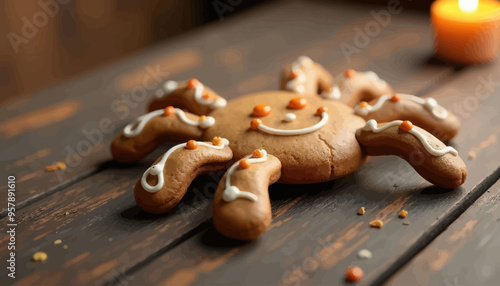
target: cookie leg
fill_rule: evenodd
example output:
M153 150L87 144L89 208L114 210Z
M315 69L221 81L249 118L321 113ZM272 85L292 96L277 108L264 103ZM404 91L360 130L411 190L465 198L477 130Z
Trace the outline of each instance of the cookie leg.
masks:
M270 224L272 219L270 201L268 191L268 186L278 180L281 174L281 162L275 157L266 153L265 150L260 149L253 152L253 154L242 159L230 167L220 182L214 198L213 207L213 221L214 225L219 232L229 237L244 240L252 240L258 238L262 233L266 231Z
M355 113L366 120L373 119L379 122L387 122L395 120L407 120L431 133L439 139L445 141L451 140L458 134L460 127L460 122L456 116L438 104L436 100L432 98L421 98L413 95L405 94L395 94L391 95L384 95L369 102L363 101L354 108Z
M186 192L193 179L199 175L225 170L227 162L231 160L233 156L232 150L228 147L229 142L225 139L219 137L215 137L212 142L200 142L192 140L175 146L159 158L156 161L143 175L136 185L134 191L136 203L144 210L153 213L163 213L168 211L178 204Z
M198 115L206 115L219 108L223 108L227 105L227 101L208 87L204 85L197 79L191 79L182 82L170 81L166 81L149 105L148 110L151 111L162 109L168 106L175 106L187 110L192 113Z
M309 57L301 56L295 61L285 67L281 75L280 88L282 90L286 90L300 94L305 96L310 95L320 95L326 98L333 99L339 99L340 97L338 90L333 90L333 77L319 64L312 61Z
M189 139L197 139L201 138L205 129L214 125L215 121L213 117L209 116L198 116L185 112L180 109L170 106L166 108L154 111L139 117L125 127L123 131L114 138L111 145L111 152L115 160L122 162L131 162L141 159L153 151L162 144L173 141L185 141Z
M364 72L347 69L341 76L338 84L342 97L342 101L349 106L354 106L357 102L364 101L370 101L384 95L393 95L393 88L386 82L378 77L376 73L369 71Z
M383 155L396 155L406 160L423 178L436 185L446 188L456 188L464 183L467 176L467 167L454 148L448 147L438 139L428 132L423 129L413 125L410 121L395 120L391 122L378 124L375 120L371 119L366 123L365 127L358 129L356 133L356 137L364 152L368 155L376 156Z

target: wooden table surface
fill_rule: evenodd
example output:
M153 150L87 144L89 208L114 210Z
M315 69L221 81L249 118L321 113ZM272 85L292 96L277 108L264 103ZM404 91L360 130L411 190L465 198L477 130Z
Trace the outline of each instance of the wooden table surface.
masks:
M359 284L418 285L491 285L500 279L500 184L496 182L500 175L500 61L480 66L455 66L433 58L428 14L403 9L381 25L375 15L387 7L343 4L316 1L280 1L262 5L233 18L227 13L225 19L166 41L120 62L67 81L38 93L25 96L3 103L0 118L2 176L16 176L16 280L2 275L0 284L37 285L71 284L254 285L345 285L344 271L354 264L364 269L365 277ZM219 235L211 223L211 200L221 174L197 178L179 205L167 214L154 215L143 212L136 206L132 192L134 184L157 157L174 144L168 144L138 163L122 165L111 160L109 149L111 139L126 124L144 112L147 103L163 81L196 77L228 99L257 91L277 89L280 69L300 55L308 55L336 75L347 68L375 71L399 92L433 97L459 117L462 123L461 133L451 143L466 162L469 174L466 183L453 191L430 186L404 161L394 156L370 158L366 165L353 174L331 182L312 185L274 185L270 187L273 215L272 227L259 239L251 242L235 241ZM10 252L8 248L7 183L1 186L1 256L5 264ZM68 169L47 173L44 167L60 161L67 163ZM43 263L31 262L31 256L38 251L46 252L49 258ZM359 249L370 249L373 259L361 260L356 256ZM371 229L367 223L376 218L386 223L382 229ZM366 42L360 42L359 32L368 28L374 29ZM357 48L347 58L341 48L349 45ZM396 216L402 208L410 212L404 221ZM368 210L362 217L355 214L362 205Z

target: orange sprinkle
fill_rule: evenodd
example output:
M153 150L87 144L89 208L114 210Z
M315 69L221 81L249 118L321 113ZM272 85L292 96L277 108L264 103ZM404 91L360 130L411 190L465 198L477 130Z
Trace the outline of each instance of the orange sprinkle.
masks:
M223 143L223 141L221 137L214 137L212 141L212 144L218 146L222 145Z
M194 150L198 148L198 143L194 140L190 140L186 143L186 147L185 148L187 149Z
M355 75L356 71L352 69L346 69L344 73L344 76L348 78L352 78Z
M363 276L364 276L363 271L360 267L354 266L347 268L345 275L346 275L346 280L350 282L357 282L362 280Z
M253 110L253 115L256 116L260 117L267 116L271 111L272 110L270 106L265 104L259 104L255 106Z
M403 121L400 126L401 129L407 132L408 132L413 128L413 124L409 121Z
M304 109L307 105L307 101L305 98L301 97L295 97L291 99L289 103L289 107L293 109Z
M252 120L250 125L252 129L258 129L258 126L263 123L262 122L260 119L254 119Z
M299 72L295 70L293 70L290 75L290 78L293 79L297 78L299 76Z
M206 94L205 92L202 96L202 98L206 100L210 99L210 96L208 92Z
M175 112L175 108L173 106L169 106L165 108L164 111L164 115L167 116L173 115Z
M261 149L255 149L252 153L252 157L256 158L260 158L264 156L264 154L259 150Z
M49 172L53 172L54 171L66 169L66 164L62 162L58 162L58 163L54 165L48 166L45 167L45 171Z
M194 78L190 79L189 79L187 83L187 87L190 89L193 89L198 85L199 81L198 79Z
M205 121L206 120L206 116L205 115L201 115L199 119L199 121Z
M323 113L328 111L327 107L323 106L322 106L318 108L316 114L317 115L321 115Z
M242 169L248 169L251 165L251 163L246 159L242 159L239 163L239 168Z
M400 102L402 99L400 94L395 93L395 94L392 95L391 101L396 102Z
M369 104L365 101L362 101L359 103L359 107L362 108L368 108Z

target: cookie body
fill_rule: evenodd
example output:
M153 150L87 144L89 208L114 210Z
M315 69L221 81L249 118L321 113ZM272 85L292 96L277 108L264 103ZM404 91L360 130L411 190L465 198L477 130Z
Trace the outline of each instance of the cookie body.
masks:
M316 183L332 180L349 174L360 168L366 162L366 157L363 153L355 137L355 130L364 126L365 122L362 118L353 114L353 109L337 101L329 101L313 96L305 98L307 103L304 109L293 109L289 107L290 102L297 94L284 91L269 91L245 96L229 102L226 108L214 111L211 115L215 118L216 124L205 132L205 138L209 139L215 136L223 136L228 139L234 154L234 159L238 160L258 148L264 149L270 154L278 158L282 165L280 182L297 184ZM294 130L311 127L321 122L321 117L316 115L317 109L323 106L327 108L328 120L322 127L315 131L306 134L284 136L271 134L251 128L250 124L253 119L260 119L264 125L281 130ZM253 116L253 108L261 103L271 107L271 111L268 115L261 117Z

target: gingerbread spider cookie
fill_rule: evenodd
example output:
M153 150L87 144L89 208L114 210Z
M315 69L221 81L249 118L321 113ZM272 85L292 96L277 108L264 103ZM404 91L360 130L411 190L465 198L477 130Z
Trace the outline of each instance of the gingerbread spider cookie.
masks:
M361 144L367 155L375 156L386 155L396 155L404 159L424 178L433 184L447 188L455 188L464 183L467 176L467 169L462 159L458 156L458 152L452 147L447 146L427 131L414 125L409 121L396 120L387 123L379 124L373 119L367 122L365 126L356 132L356 137Z
M213 205L213 223L217 230L223 234L229 237L246 240L256 239L268 228L272 220L271 209L268 190L268 186L272 184L280 178L281 164L279 160L262 149L256 149L249 155L233 164L222 179L215 195Z
M363 101L354 108L355 113L366 120L373 119L379 122L386 122L396 120L408 120L431 133L439 139L445 141L450 140L456 136L460 128L460 122L456 116L438 104L434 98L421 98L413 95L396 93L392 95L384 95L369 102Z
M221 171L225 170L227 162L231 160L233 156L231 149L227 147L229 143L226 138L214 137L211 142L204 142L192 140L175 146L156 160L154 164L149 168L145 172L137 183L134 189L135 200L140 207L145 210L152 213L163 213L169 210L178 204L186 192L193 179L202 174Z

